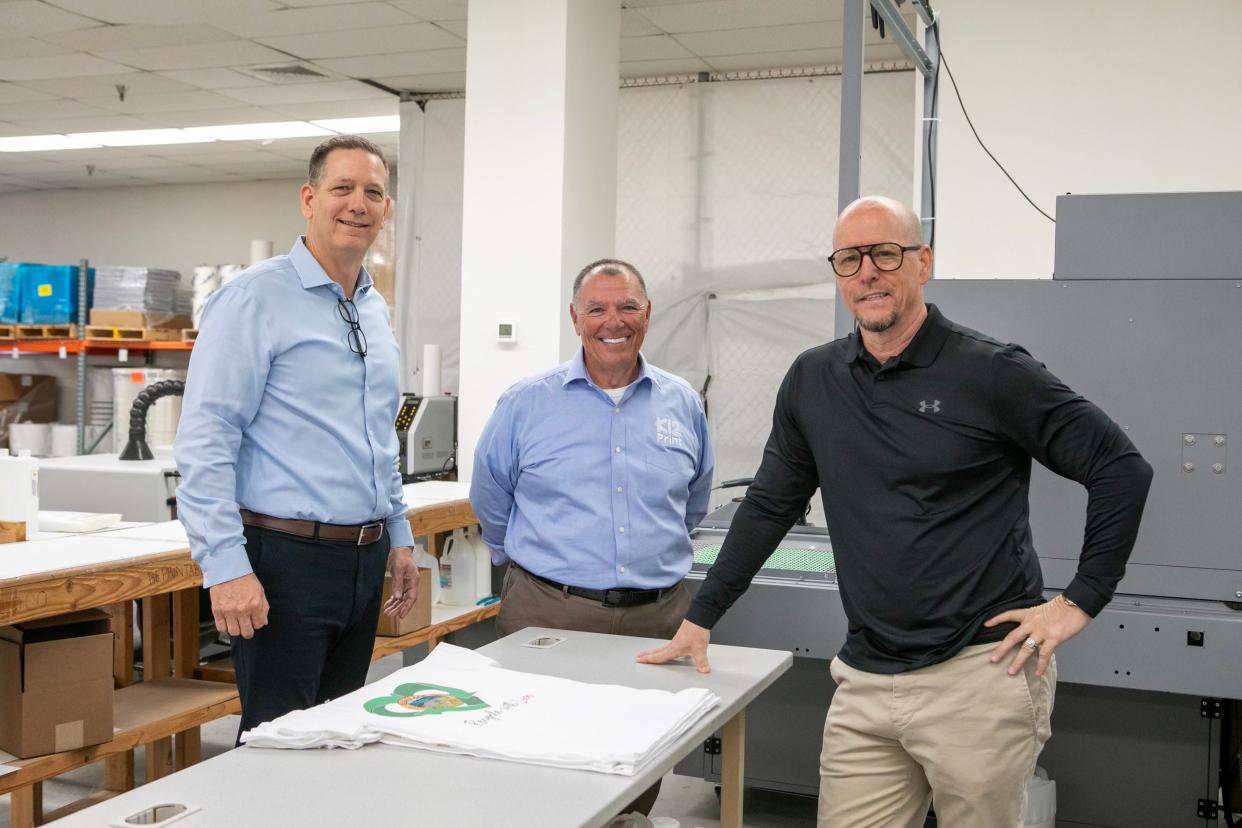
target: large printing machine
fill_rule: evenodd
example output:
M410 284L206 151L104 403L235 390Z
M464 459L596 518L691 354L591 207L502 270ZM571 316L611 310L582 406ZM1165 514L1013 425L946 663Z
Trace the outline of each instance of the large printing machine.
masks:
M1059 197L1054 280L935 280L925 293L951 319L1002 340L1021 343L1050 370L1117 420L1156 471L1140 534L1116 598L1083 633L1057 650L1059 681L1053 718L1053 736L1038 761L1056 782L1058 826L1201 828L1215 825L1219 765L1238 752L1237 727L1221 752L1222 724L1242 694L1242 334L1242 259L1236 251L1237 230L1242 226L1242 192ZM826 668L846 636L828 532L822 527L794 527L744 596L713 630L713 642L792 650L795 666L748 709L747 785L815 795L823 721L834 687ZM1031 521L1049 598L1064 588L1075 574L1085 515L1085 490L1035 464L1031 485ZM687 583L696 590L720 547L735 503L709 515L694 534L696 561ZM719 779L719 759L712 743L677 766L680 773ZM837 331L848 330L852 321L838 307ZM1224 786L1239 785L1235 764ZM1233 794L1234 810L1242 810L1242 797Z

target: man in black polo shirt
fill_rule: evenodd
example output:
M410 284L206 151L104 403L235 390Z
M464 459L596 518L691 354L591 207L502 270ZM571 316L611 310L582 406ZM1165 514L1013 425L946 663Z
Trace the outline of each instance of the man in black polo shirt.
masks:
M709 630L739 596L820 487L849 625L845 644L830 668L837 687L827 718L821 760L819 826L921 826L931 801L942 824L958 828L1022 826L1026 783L1050 730L1057 646L1080 632L1111 599L1135 540L1153 471L1116 424L1021 349L952 323L922 299L933 251L921 242L919 219L909 208L887 198L862 198L844 209L833 232L838 295L858 322L855 333L800 354L782 382L762 463L713 566L672 643L638 658L656 664L687 654L706 673ZM1031 459L1088 488L1084 541L1077 573L1062 595L1047 602L1027 517Z

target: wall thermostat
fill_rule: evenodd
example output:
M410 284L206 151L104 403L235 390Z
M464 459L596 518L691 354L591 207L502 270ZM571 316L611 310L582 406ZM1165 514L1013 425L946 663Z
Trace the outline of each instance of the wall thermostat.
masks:
M499 320L497 323L497 341L500 343L516 343L518 339L518 324L517 320Z

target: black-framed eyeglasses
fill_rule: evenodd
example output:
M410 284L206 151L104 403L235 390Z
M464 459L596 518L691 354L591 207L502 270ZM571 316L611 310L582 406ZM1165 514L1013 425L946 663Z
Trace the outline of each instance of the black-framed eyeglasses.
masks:
M840 248L827 257L835 273L842 278L852 277L861 269L863 256L869 256L877 270L889 272L897 270L903 264L905 252L919 251L923 245L902 246L896 243L876 243L878 244Z
M360 326L360 319L358 311L352 299L338 299L338 315L351 327L346 337L351 351L365 359L367 352L367 343L365 335Z

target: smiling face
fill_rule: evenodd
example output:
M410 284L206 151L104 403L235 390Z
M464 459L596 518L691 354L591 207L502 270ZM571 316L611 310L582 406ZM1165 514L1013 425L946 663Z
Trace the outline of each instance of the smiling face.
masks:
M594 382L602 388L624 387L635 379L638 369L638 355L650 321L651 304L638 280L628 274L621 275L595 271L583 280L574 303L569 308L576 333L581 337L587 370Z
M303 184L300 192L302 213L308 219L307 244L312 251L331 256L342 254L364 256L383 226L390 210L391 200L387 193L387 176L383 162L373 154L361 149L334 149L326 156L318 182Z
M852 277L836 277L838 293L862 329L874 333L883 333L919 316L924 305L922 285L930 278L932 256L930 247L923 246L918 250L905 253L900 267L893 271L882 271L876 267L870 256L863 256L860 269ZM887 199L862 199L849 206L841 215L834 229L833 242L834 251L846 247L862 247L889 242L903 246L920 245L918 218L904 206Z

